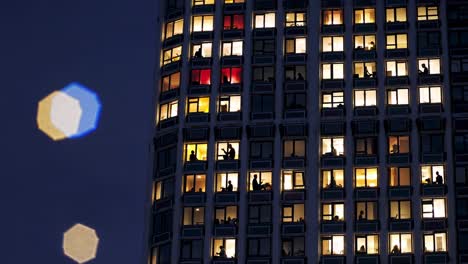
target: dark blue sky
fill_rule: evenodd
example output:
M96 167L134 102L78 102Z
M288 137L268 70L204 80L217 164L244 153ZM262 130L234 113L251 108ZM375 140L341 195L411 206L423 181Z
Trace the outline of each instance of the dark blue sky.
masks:
M155 0L133 1L129 0L103 1L90 0L28 1L1 1L0 10L0 99L1 135L0 174L2 181L2 217L0 230L6 246L2 246L1 264L36 263L76 263L63 255L61 248L63 232L76 223L82 223L96 229L100 240L97 259L88 263L142 263L146 242L143 235L146 225L145 207L148 203L149 182L151 176L149 154L153 111L152 102L154 94L153 74L155 53ZM101 118L96 131L82 138L54 142L38 129L36 123L37 103L54 90L58 90L74 80L94 90L100 97L102 104Z

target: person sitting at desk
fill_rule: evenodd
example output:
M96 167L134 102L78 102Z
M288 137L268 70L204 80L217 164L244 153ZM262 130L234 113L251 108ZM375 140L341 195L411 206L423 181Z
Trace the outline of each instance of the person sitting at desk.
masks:
M201 58L202 56L202 51L201 47L195 52L194 57L195 58Z
M217 255L221 258L227 258L226 251L224 247L225 246L220 246L219 249L220 247L220 251L215 254Z
M429 70L426 65L426 64L423 63L421 66L423 69L424 70L418 70L419 74L426 75L430 74L429 73Z
M198 160L196 156L194 151L192 150L190 155L189 158L190 161L197 161Z

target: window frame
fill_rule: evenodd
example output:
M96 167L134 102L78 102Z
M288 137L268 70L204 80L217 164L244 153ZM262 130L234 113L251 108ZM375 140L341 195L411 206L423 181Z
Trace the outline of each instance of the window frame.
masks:
M296 170L284 170L282 171L281 184L281 190L284 191L300 190L305 189L305 180L304 175L305 175L304 171ZM286 179L285 175L287 174L291 174L291 187L289 188L284 186L288 183L286 183ZM299 179L297 178L299 175ZM302 182L302 184L299 183Z
M202 193L206 192L206 174L202 173L199 173L195 174L184 174L183 189L183 193L190 193L197 192ZM198 177L203 177L203 186L201 186L201 187L197 185L197 181L196 178ZM188 178L191 178L189 177L193 177L193 186L191 189L188 185ZM199 190L201 189L202 191Z
M375 201L356 201L355 204L355 220L358 221L371 221L378 220L379 218L379 206L377 202ZM365 207L361 208L364 209L359 211L360 204L364 206ZM362 210L364 215L362 219L360 219L361 215L360 214ZM371 204L373 205L371 207L370 203Z
M389 182L389 186L390 188L395 187L407 187L411 186L411 168L409 167L389 167L389 173L388 171L389 178L388 176ZM409 184L403 185L400 183L402 182L401 178L406 176L402 176L402 170L407 170L408 174L408 178L407 180ZM396 182L397 183L392 185L392 178L393 180L392 174L392 170L395 171L395 176Z
M285 15L285 27L301 27L306 26L307 20L307 14L304 12L287 12ZM288 20L288 15L294 15L293 20ZM301 21L299 15L302 15L303 19Z
M424 253L434 253L447 252L447 233L445 232L433 232L431 233L424 233L423 236L423 247ZM444 241L443 249L444 248L446 249L444 250L440 250L436 249L436 237L438 234L441 235L439 234L443 235ZM432 238L432 246L433 246L432 250L428 249L427 246L426 239L428 238Z
M181 80L181 72L179 71L172 73L161 77L161 84L160 89L161 93L163 93L171 90L175 90L180 88ZM178 85L174 86L173 85L174 82L178 83ZM176 79L173 78L175 77Z
M389 218L392 220L408 220L412 219L412 212L413 214L412 205L412 201L410 200L389 200ZM409 205L408 207L409 213L407 218L402 218L402 210L406 209L402 207L406 206L404 205ZM392 205L396 205L397 213L398 214L394 217L393 218L391 214L392 212Z
M320 254L323 256L342 256L346 254L346 250L345 243L346 243L345 236L343 235L328 235L324 236L321 236L320 239L320 245L321 249ZM342 238L340 239L344 242L341 244L343 244L341 252L337 253L335 253L334 244L335 244L334 241L335 238ZM324 242L327 242L325 241L330 241L329 243L330 247L330 251L328 253L324 253L325 248L324 247Z
M344 177L345 179L344 173L345 175L344 169L325 169L321 170L321 188L322 190L327 189L343 189L345 184ZM326 184L324 179L325 175L328 171L330 174L330 183ZM337 173L338 175L340 171L342 175L342 176L340 180L337 181L336 179ZM332 177L335 181L335 186L331 186L331 182Z
M407 88L391 88L387 89L387 104L388 106L401 105L409 105L410 99L409 93L409 89ZM404 94L401 94L400 95L400 91L403 93L405 93L402 91L406 91L406 99L400 99L400 97L403 97L404 98ZM392 98L396 99L396 103L391 103ZM400 103L401 100L403 100L403 103ZM394 96L391 95L394 94Z
M205 224L205 207L201 206L184 206L182 212L183 213L182 218L182 225L185 226L201 226ZM201 214L202 218L202 222L196 222L195 223L196 219L195 215L196 209L201 209L203 210ZM189 220L190 223L189 224L185 224L186 217L186 213L190 213ZM189 208L190 212L185 211Z
M233 192L238 192L239 190L239 173L237 172L216 172L215 175L215 188L214 192L216 193L223 192L227 192L227 188L229 180L230 181L232 181L233 189L232 193ZM236 178L235 179L234 182L232 177ZM220 186L217 185L220 184ZM223 180L224 177L224 182Z
M343 108L344 110L344 91L335 91L325 92L325 91L321 93L321 103L322 109L327 108L333 109L334 108ZM331 101L330 102L326 102L325 98L326 96L330 96ZM340 99L341 97L341 101L335 101Z
M379 237L380 238L378 234L356 234L355 239L355 246L356 244L355 253L357 255L362 255L360 254L371 255L379 255L380 241ZM369 246L368 241L372 236L374 239L377 238L377 243L376 252L372 253L369 253ZM361 239L363 239L365 240L364 245L365 243L365 250L363 253L360 249L358 241Z
M321 209L320 214L321 212L320 219L322 221L336 221L341 222L345 221L345 206L343 202L329 202L327 203L322 203L321 205ZM325 214L325 207L329 207L330 211L329 214ZM342 207L342 210L343 214L340 219L339 211L341 210L337 207ZM338 219L335 218L338 216Z
M214 15L192 15L192 19L191 20L192 24L191 27L191 31L192 33L197 32L210 32L214 31ZM201 21L200 24L201 29L199 30L195 30L195 19L201 17ZM211 25L208 24L210 23L205 22L206 19L210 18L211 18ZM205 28L206 26L206 30Z

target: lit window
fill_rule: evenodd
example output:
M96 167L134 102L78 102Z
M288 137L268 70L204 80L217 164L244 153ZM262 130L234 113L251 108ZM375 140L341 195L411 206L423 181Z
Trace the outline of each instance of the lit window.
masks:
M388 150L390 154L404 154L409 153L410 149L410 147L409 136L389 136L388 139Z
M323 92L322 95L322 108L343 108L344 106L344 93L342 92Z
M339 25L343 24L343 10L339 9L334 9L336 10L324 10L322 16L322 21L323 25Z
M253 46L254 50L253 54L256 55L274 55L276 51L275 47L276 41L277 40L271 39L265 39L263 40L254 40L254 42Z
M283 205L282 210L282 222L303 222L304 220L304 204L291 204L289 205Z
M354 93L354 107L371 106L375 106L376 104L376 90L355 90Z
M213 16L211 15L206 15L204 16L193 16L192 32L196 32L213 31Z
M343 156L344 154L344 138L342 137L333 137L331 138L322 138L321 141L322 144L321 149L321 155L330 156Z
M239 158L239 142L218 142L217 145L217 160L238 160Z
M242 3L246 2L244 1L246 0L224 0L224 3L227 4Z
M210 85L211 83L211 69L193 69L191 73L191 81L192 85Z
M201 160L202 161L206 161L207 159L207 144L205 143L189 143L185 144L185 161L197 161Z
M344 186L344 170L340 169L335 169L331 170L323 170L322 173L322 188L343 188Z
M356 220L362 221L365 220L376 220L378 217L377 210L378 206L376 202L372 201L368 201L370 202L356 202Z
M156 182L155 200L158 200L171 197L173 194L174 190L174 181L171 179L166 179L168 180L163 180Z
M256 14L255 17L254 24L254 28L274 28L275 26L275 13L268 13L264 14Z
M222 56L242 56L243 52L243 42L241 41L230 41L226 42L223 42L222 49Z
M436 6L422 6L418 7L418 21L431 20L437 20L438 18L438 7Z
M334 236L329 236L323 237L321 238L322 252L321 250L322 255L344 255L344 249L345 241L344 236L340 235L332 235Z
M161 121L169 118L176 117L178 114L178 101L176 100L171 102L162 104L160 106L160 116L159 120Z
M272 176L272 172L270 171L260 171L258 172L250 172L249 175L249 180L248 184L249 188L249 191L271 190Z
M229 68L222 68L221 72L222 78L222 84L237 84L241 83L242 77L241 79L242 73L242 68L238 67L233 67Z
M161 92L165 92L174 89L178 89L180 86L180 72L178 72L165 76L162 77L161 86Z
M361 168L359 169L355 169L355 187L359 188L360 187L376 187L378 186L377 179L377 168Z
M298 54L302 53L306 53L306 38L295 38L293 39L286 39L286 54L291 54L295 53Z
M419 90L419 103L442 103L441 87L437 86L432 86L434 87L420 87Z
M163 60L162 65L165 65L170 63L173 62L179 61L181 58L182 50L182 46L176 46L178 47L171 48L163 51Z
M445 199L441 198L437 198L433 199L423 199L422 202L422 217L425 218L442 218L446 217L445 206Z
M375 137L363 137L361 138L356 138L355 143L355 154L356 156L360 156L377 155L377 138Z
M284 97L285 99L285 104L284 106L285 110L292 110L305 109L306 105L306 94L304 93L285 93Z
M244 15L238 14L234 15L225 15L224 18L224 30L240 30L244 29Z
M210 5L214 4L214 0L193 0L193 4L194 6L197 5Z
M401 34L387 34L386 37L386 49L406 49L407 47L407 34L405 33Z
M423 184L444 184L445 180L445 175L444 166L442 165L427 165L425 166L421 166L421 179Z
M418 59L418 66L419 64L418 70L419 74L423 75L432 74L440 74L440 59L436 58L437 59Z
M413 253L412 252L412 234L397 233L395 234L390 234L389 248L390 254Z
M322 220L325 221L344 221L344 203L326 203L322 204Z
M344 64L342 63L328 63L326 64L322 64L322 79L343 79L344 77Z
M410 186L411 182L410 180L411 178L411 173L410 168L406 167L390 167L389 172L389 182L390 186L394 187L403 186Z
M271 223L272 213L271 204L258 204L256 205L249 205L248 208L248 223L255 224L263 223L267 223L269 224Z
M326 37L322 37L322 51L325 52L342 52L344 49L344 44L343 46L344 40L345 39L341 36L328 36Z
M397 8L387 8L386 11L386 19L387 23L400 22L406 22L407 20L406 8L404 7L401 7Z
M237 206L217 206L219 207L215 207L215 224L237 224Z
M183 214L183 225L203 225L204 223L204 207L184 207Z
M358 63L354 63L354 78L375 78L377 77L376 74L377 71L375 62L356 62Z
M357 235L356 238L356 254L378 254L379 252L379 236L377 235Z
M387 77L402 76L406 76L408 75L407 68L407 62L405 61L386 61L386 75Z
M396 89L388 90L387 93L387 104L390 105L408 105L409 103L409 90L406 88L398 88Z
M366 8L368 9L358 9L354 11L354 23L356 24L360 24L375 23L375 9L371 8Z
M164 39L167 39L171 37L176 35L183 34L183 19L179 19L179 20L168 22L165 26L164 31L165 29L164 35Z
M302 256L302 258L305 254L304 248L305 250L304 241L304 237L292 237L290 238L283 238L282 241L282 248L281 252L282 256Z
M434 233L432 234L424 234L424 252L446 252L447 250L447 244L446 233Z
M219 101L219 112L239 112L241 109L241 96L237 95L232 95L228 96L220 96Z
M390 218L396 220L411 219L411 201L406 201L402 200L400 201L390 201Z
M305 140L285 140L283 146L284 146L283 155L284 158L288 158L303 157L305 156Z
M234 239L221 238L217 238L213 240L213 257L216 258L235 258L236 256L236 240Z
M216 173L216 177L215 192L233 192L238 191L238 173L236 172L231 172L227 173ZM218 147L219 149L219 144Z
M267 67L254 67L253 70L253 80L256 81L261 81L272 82L274 79L274 68L270 66L265 66Z
M376 36L374 35L355 35L354 38L354 49L357 50L363 50L361 49L368 50L375 50L376 46Z
M204 174L186 174L188 175L184 175L184 192L205 192L206 188L206 175Z
M194 98L188 98L188 105L187 110L188 108L188 113L208 113L209 111L209 97L196 97Z
M304 189L304 172L302 171L283 171L282 178L282 190L291 190Z
M192 44L192 57L195 58L203 58L201 57L210 58L212 55L212 43L202 43L200 44Z
M306 66L304 65L286 66L285 64L285 77L286 81L295 80L305 80L306 78ZM305 102L305 97L304 100Z
M286 13L286 27L301 27L306 25L306 15L305 13L301 13L297 12L299 13Z

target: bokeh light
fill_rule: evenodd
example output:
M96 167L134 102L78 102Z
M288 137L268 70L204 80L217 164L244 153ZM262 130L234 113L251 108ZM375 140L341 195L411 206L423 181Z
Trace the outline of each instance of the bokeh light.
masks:
M97 251L99 239L94 229L81 224L76 224L66 231L63 236L63 246L64 254L72 259L78 263L84 263L93 259L96 258Z

